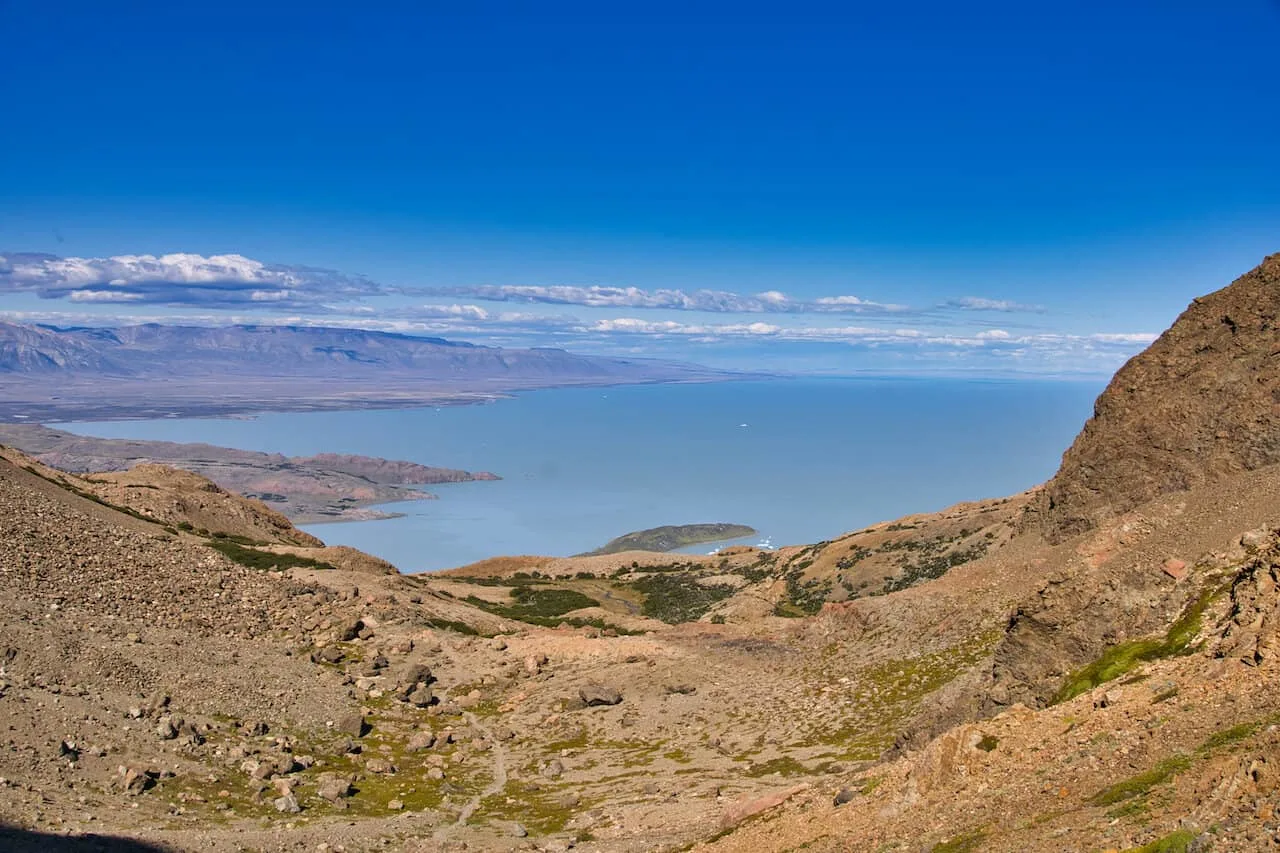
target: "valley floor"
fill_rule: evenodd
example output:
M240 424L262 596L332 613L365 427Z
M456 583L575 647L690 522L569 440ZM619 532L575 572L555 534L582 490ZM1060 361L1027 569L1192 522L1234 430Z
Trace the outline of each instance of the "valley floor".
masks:
M1015 528L1028 498L974 504L885 524L810 548L683 558L637 552L580 559L511 558L435 576L402 576L357 562L264 570L244 564L246 551L271 560L325 550L256 542L215 550L218 540L121 511L49 470L0 460L0 722L0 839L12 850L54 849L59 839L114 835L172 850L930 850L1260 850L1277 843L1280 701L1276 648L1280 544L1265 528L1280 501L1280 473L1267 468L1214 488L1157 501L1088 536L1052 548ZM1084 638L1089 606L1110 608L1121 593L1138 629L1066 651L1039 643L1025 614L1032 599L1045 626L1070 601Z

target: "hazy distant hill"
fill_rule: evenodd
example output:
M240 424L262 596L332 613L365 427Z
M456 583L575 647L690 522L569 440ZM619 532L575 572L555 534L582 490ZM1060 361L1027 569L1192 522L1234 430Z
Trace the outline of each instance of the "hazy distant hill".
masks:
M241 411L257 408L334 408L354 406L462 402L504 391L565 385L599 385L675 381L703 381L730 378L731 374L691 365L652 360L583 356L552 348L506 349L411 335L338 328L275 326L192 327L149 324L108 329L20 325L0 322L0 420Z
M30 326L0 323L0 370L22 372L94 372L137 377L243 372L253 375L365 375L392 370L410 370L434 378L471 379L501 377L635 378L653 372L665 374L689 368L655 362L582 356L551 348L519 349L492 348L434 338L349 329L276 326L191 327L150 324L109 329Z

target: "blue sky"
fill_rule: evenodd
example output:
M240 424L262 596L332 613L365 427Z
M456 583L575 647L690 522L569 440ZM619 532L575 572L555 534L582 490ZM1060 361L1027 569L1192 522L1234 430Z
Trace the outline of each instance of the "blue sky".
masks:
M1276 110L1280 5L1274 0L1036 3L397 3L94 3L3 0L0 25L7 34L0 80L7 118L0 144L0 303L9 319L109 322L141 317L352 323L511 345L542 344L774 369L1099 375L1113 370L1200 293L1220 287L1280 247L1280 110Z

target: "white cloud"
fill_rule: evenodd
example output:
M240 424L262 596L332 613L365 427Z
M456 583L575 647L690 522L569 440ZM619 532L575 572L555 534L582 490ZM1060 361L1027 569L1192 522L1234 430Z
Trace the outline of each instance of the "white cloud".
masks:
M848 347L874 353L876 363L920 366L921 373L946 362L966 371L980 372L985 368L1031 373L1106 375L1156 337L1148 333L1067 334L1054 332L1017 335L1001 329L943 332L908 327L882 328L873 325L811 326L764 322L732 323L696 323L623 317L584 321L568 316L513 312L495 314L470 304L420 306L392 316L340 316L235 314L231 312L174 315L136 314L111 318L85 313L0 311L0 320L66 325L118 325L151 322L193 325L257 324L261 325L330 326L446 337L503 346L556 345L588 352L623 352L661 357L674 353L697 360L699 351L711 356L715 347L766 343L771 349L770 363L786 364L787 353L808 352L801 347ZM837 365L842 357L834 353L823 358Z
M383 292L381 286L365 278L307 266L268 264L236 254L206 256L187 253L159 255L122 255L100 258L63 258L47 254L15 253L0 256L0 292L31 292L45 298L87 302L135 302L172 305L202 305L222 307L256 303L275 303L302 306L353 300Z
M403 313L408 316L424 318L457 318L480 322L488 321L491 317L490 312L479 306L468 304L452 304L450 305L424 305L409 309Z
M1116 334L1106 333L1100 333L1089 336L1091 339L1099 342L1112 343L1135 344L1151 344L1158 336L1150 333L1120 333Z
M818 306L828 306L832 308L843 307L876 306L877 304L862 299L856 296L846 295L836 296L820 297L812 302Z
M1040 306L1021 303L1009 300L993 299L969 296L949 300L943 303L939 307L971 311L980 311L1018 313L1043 313L1044 308Z
M100 290L90 290L86 289L73 291L69 295L69 299L74 302L119 303L136 302L144 299L141 295L127 292Z
M793 299L781 291L771 290L752 295L716 290L645 289L629 287L558 285L546 286L524 285L481 285L477 286L442 288L420 292L443 296L462 296L497 302L517 302L602 308L660 309L714 313L892 313L909 311L906 306L876 302L849 295L824 297L810 301Z
M980 315L972 312L1038 312L1044 309L1007 300L964 297L921 311L846 294L800 299L774 288L750 295L718 290L643 289L638 287L501 285L424 290L385 287L366 278L310 267L264 263L241 255L121 255L104 258L60 258L49 254L0 254L0 294L19 292L76 303L81 312L0 312L12 320L86 325L158 322L216 325L232 323L347 327L466 339L511 346L548 344L590 351L632 349L658 357L674 354L695 359L716 347L740 352L770 352L770 359L794 352L835 354L843 346L874 362L882 356L905 363L1034 363L1074 371L1106 372L1156 338L1146 333L1069 334L1026 326L1022 317ZM428 304L404 305L412 294L431 294ZM581 306L584 318L574 317L572 307ZM397 295L379 304L373 297ZM146 306L173 306L182 312Z

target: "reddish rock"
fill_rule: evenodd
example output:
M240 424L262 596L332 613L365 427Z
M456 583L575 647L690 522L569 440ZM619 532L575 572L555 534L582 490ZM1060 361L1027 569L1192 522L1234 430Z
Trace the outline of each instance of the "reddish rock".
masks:
M727 809L721 819L721 827L726 829L734 826L749 818L780 805L797 794L809 788L808 784L802 784L761 796L745 798L736 802Z

